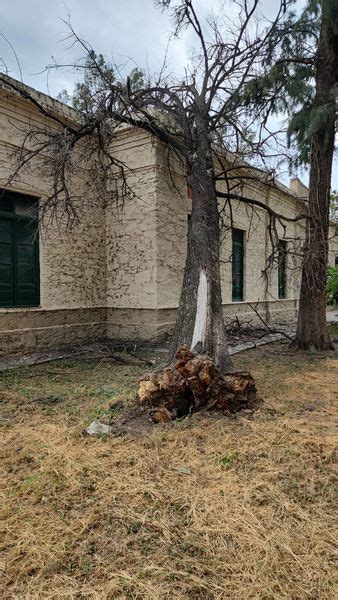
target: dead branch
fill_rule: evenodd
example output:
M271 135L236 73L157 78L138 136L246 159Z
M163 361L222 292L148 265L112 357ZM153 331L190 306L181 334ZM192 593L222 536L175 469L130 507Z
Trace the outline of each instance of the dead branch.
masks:
M275 329L276 328L271 328L266 322L255 307L250 303L248 303L248 305L255 313L266 328L268 331L268 333L276 334L280 334L288 339L292 342L295 340L290 336L281 330Z

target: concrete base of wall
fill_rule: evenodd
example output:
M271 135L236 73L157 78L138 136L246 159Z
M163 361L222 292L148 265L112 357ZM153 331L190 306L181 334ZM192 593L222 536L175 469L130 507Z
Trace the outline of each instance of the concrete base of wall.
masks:
M174 327L177 312L177 308L149 309L129 309L107 308L107 337L111 339L118 339L126 341L152 340L161 339L164 335L172 333ZM298 310L298 300L291 300L281 300L262 302L252 302L252 304L267 323L281 323L296 319ZM252 325L260 323L260 319L246 302L239 302L237 303L225 304L223 307L225 320L228 322L232 320L237 316L240 321L252 321Z
M96 341L105 338L126 341L145 341L158 340L171 333L174 327L177 309L173 308L154 309L87 308L46 310L38 308L29 309L0 309L0 350L2 354L9 353L41 350L47 348L54 348L72 344ZM284 322L295 319L297 315L298 300L281 300L265 302L252 303L267 322ZM242 321L250 321L254 324L260 321L247 303L241 302L224 305L224 316L228 322L236 316Z
M297 319L298 309L298 299L287 299L283 300L274 300L258 302L253 301L249 304L253 305L265 322L270 323L285 322ZM248 303L244 302L237 302L229 304L223 306L225 321L232 320L236 315L240 321L248 321L252 320L253 325L260 322L259 318Z
M0 309L0 353L22 352L40 349L61 347L67 345L86 342L106 338L106 308L63 309L47 310L36 308L26 309Z
M107 335L108 339L113 339L125 341L145 341L158 339L161 335L159 331L158 316L158 309L142 309L132 308L128 309L118 308L107 308Z

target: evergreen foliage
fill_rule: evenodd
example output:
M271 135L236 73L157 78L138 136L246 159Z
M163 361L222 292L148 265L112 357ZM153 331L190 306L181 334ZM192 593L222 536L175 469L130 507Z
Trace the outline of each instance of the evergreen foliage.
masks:
M118 76L116 67L111 63L107 61L101 53L97 55L94 51L91 51L82 68L84 73L83 80L76 83L72 94L70 95L68 91L64 90L59 94L58 99L70 105L77 110L85 113L89 116L94 116L100 109L105 110L107 99L111 85L118 85L121 78ZM132 91L136 91L144 85L144 75L142 70L136 66L131 72L128 78L128 83ZM126 87L126 83L121 81L121 93Z
M295 165L310 163L310 146L314 135L319 131L325 132L332 118L332 112L337 113L338 84L331 91L331 97L329 102L325 99L315 99L315 89L314 80L317 58L317 45L323 16L327 16L332 24L336 43L338 47L338 0L308 0L304 9L299 16L293 9L296 0L290 0L287 13L284 20L270 37L268 51L263 61L265 73L254 78L246 87L244 95L248 107L255 101L266 114L266 119L271 114L277 114L286 113L288 117L288 127L287 131L288 145L298 149L292 159Z

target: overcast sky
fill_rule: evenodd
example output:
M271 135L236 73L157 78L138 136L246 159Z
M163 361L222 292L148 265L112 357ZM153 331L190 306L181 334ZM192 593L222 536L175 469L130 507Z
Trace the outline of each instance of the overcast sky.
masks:
M23 81L33 87L54 96L64 89L72 90L75 76L71 69L61 69L43 72L46 67L55 61L59 64L71 64L82 55L77 47L70 48L70 42L65 39L67 35L67 25L61 20L70 18L75 30L97 50L129 70L136 64L153 72L160 67L172 28L168 15L155 8L154 0L0 0L1 12L0 32L8 39L0 36L0 56L2 63L0 70L8 69L9 75L21 80L21 74L13 51L8 42L14 47L21 70ZM181 72L188 61L193 45L193 35L186 35L180 40L172 40L169 47L169 61L170 71L177 73ZM201 14L206 17L212 8L217 6L218 0L194 0ZM279 0L262 0L262 8L268 16L272 12ZM333 187L338 188L338 165L336 160ZM227 12L233 10L231 0L224 1ZM306 184L307 174L299 173ZM299 5L303 4L303 0L298 0Z

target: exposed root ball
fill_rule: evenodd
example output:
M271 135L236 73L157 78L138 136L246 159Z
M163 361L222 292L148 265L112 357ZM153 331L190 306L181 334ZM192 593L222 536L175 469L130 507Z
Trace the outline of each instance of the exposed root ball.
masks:
M171 367L166 368L160 372L152 372L147 374L140 380L138 392L139 403L149 405L151 418L156 422L166 422L186 415L201 408L214 409L233 412L245 408L251 408L257 401L256 388L254 380L249 372L235 372L222 375L216 368L211 358L206 355L195 355L186 347L181 347L176 354L177 362Z

